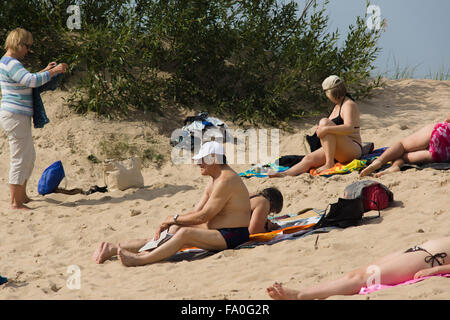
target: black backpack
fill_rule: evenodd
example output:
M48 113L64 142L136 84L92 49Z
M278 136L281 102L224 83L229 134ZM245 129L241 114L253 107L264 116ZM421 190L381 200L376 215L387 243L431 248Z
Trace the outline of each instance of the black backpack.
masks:
M364 210L363 206L363 202L359 199L347 199L339 198L337 203L333 203L328 206L326 210L329 208L329 211L325 213L313 228L316 229L326 227L330 227L334 226L336 227L345 228L358 225L361 221L363 217ZM380 216L380 212L378 216Z
M392 202L393 200L393 194L387 187L380 183L370 180L356 181L345 188L345 198L339 198L337 203L333 203L329 205L329 211L325 213L313 228L314 229L333 226L343 228L357 225L362 221L364 213L372 209L368 206L368 202L373 203L373 208L377 208L378 212L378 216L369 217L363 219L372 219L381 217L380 210L388 206L387 201ZM387 196L386 204L377 200ZM364 190L368 190L369 194L365 193ZM375 195L375 197L371 197L371 195Z

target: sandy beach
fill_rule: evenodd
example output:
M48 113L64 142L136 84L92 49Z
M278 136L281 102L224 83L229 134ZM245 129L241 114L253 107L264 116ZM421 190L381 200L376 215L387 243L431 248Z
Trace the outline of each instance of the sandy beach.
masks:
M170 160L169 136L173 129L180 128L187 113L155 118L140 116L134 121L100 120L91 115L82 116L70 111L63 99L70 94L59 89L42 95L50 122L42 129L32 129L37 156L32 178L28 181L31 212L9 210L9 146L4 132L0 134L0 275L9 278L9 284L0 286L0 299L269 299L265 288L277 281L293 288L300 288L332 279L394 251L405 249L431 239L449 235L450 171L412 169L372 179L385 184L393 192L395 201L391 207L382 211L381 218L359 226L320 234L317 250L314 246L316 235L248 249L227 250L197 261L165 262L143 267L125 268L117 258L98 266L90 258L101 241L117 242L129 239L151 237L165 216L191 211L199 199L208 180L195 165L173 165ZM385 147L427 124L443 121L450 112L450 82L429 80L386 80L386 86L373 91L373 99L358 102L361 113L361 134L364 142L373 142L376 148ZM87 195L50 194L44 197L37 194L37 183L44 169L55 161L62 160L67 178L67 188L88 188L94 185L104 186L102 166L87 159L90 154L103 161L102 146L120 139L141 148L148 147L150 140L165 158L161 168L149 164L142 168L145 187ZM290 214L309 207L324 209L343 195L344 187L359 179L358 173L328 177L313 177L308 174L280 179L251 178L243 181L251 193L275 185L284 195L284 207L281 214ZM369 295L339 296L330 299L449 299L450 279L435 277L415 284L382 290ZM293 131L280 133L280 155L308 153L304 136L313 132L318 119L313 118L291 123ZM68 267L76 265L81 272L81 288L73 291L67 287ZM230 165L237 173L246 170L251 164Z

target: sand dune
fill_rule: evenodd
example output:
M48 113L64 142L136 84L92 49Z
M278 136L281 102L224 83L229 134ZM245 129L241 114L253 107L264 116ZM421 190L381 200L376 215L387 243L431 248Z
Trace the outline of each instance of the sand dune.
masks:
M315 236L249 249L227 250L198 261L166 262L138 268L124 268L117 259L99 265L92 263L91 256L100 241L116 242L127 239L151 237L162 219L176 212L185 213L196 204L208 179L201 176L195 165L171 165L168 138L171 130L181 126L183 115L170 119L161 118L158 125L141 118L135 121L111 121L76 115L65 106L63 99L68 93L59 90L42 95L51 122L42 129L33 129L37 157L34 172L29 182L30 195L36 201L30 202L31 212L14 212L9 209L8 171L9 167L9 147L4 133L0 134L0 274L9 278L9 284L0 287L0 299L269 299L264 289L275 281L298 288L336 277L386 254L418 244L428 239L449 235L450 172L428 169L420 171L413 169L377 178L394 192L395 204L382 212L382 218L360 226L319 235L318 250L314 248ZM426 80L387 81L385 88L375 90L373 99L360 102L363 141L373 141L376 147L388 146L394 141L406 136L426 124L443 120L450 111L450 82ZM62 160L66 171L68 188L103 185L102 165L93 163L86 158L92 154L102 160L100 141L111 142L115 139L124 139L143 149L151 138L165 156L165 163L159 169L151 165L143 170L145 188L87 195L52 194L44 197L37 195L37 182L43 170L54 161ZM347 175L325 178L306 175L281 179L250 179L245 181L250 193L273 185L284 193L285 205L281 214L292 213L307 207L324 208L342 195L345 187L359 178L355 172ZM449 299L449 279L434 278L413 285L396 287L365 296L337 297L332 299ZM294 132L281 134L280 154L305 154L307 150L302 137L313 132L316 118L293 124ZM77 265L81 271L81 288L73 291L67 287L68 266ZM249 165L232 165L237 172L248 169ZM142 212L132 217L132 209Z

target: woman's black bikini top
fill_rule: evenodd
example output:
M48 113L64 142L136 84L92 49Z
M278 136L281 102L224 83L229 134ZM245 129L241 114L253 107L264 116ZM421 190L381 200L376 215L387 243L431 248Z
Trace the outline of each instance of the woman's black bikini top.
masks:
M341 116L341 112L342 106L344 102L346 97L350 98L353 102L354 101L353 96L352 98L350 94L346 94L343 99L340 105L338 116L330 120L332 121L337 125L343 125L344 123L344 121L342 117ZM330 114L331 115L332 111Z

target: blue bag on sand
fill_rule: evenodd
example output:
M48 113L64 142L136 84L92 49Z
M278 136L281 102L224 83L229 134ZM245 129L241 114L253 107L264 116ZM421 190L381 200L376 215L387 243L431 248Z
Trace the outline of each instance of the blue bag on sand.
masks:
M62 180L65 176L64 168L60 160L52 164L47 168L44 171L38 183L38 193L42 195L53 193L59 185Z

